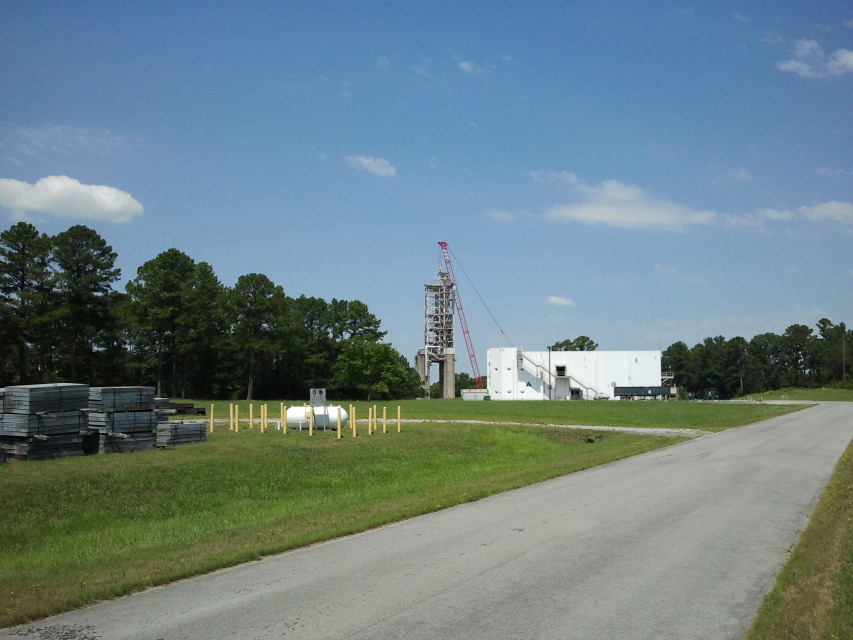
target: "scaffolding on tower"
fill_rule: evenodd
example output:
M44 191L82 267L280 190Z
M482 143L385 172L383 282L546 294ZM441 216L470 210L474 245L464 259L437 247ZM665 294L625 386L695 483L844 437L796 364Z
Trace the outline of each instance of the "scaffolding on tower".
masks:
M447 242L437 242L441 249L448 276L450 280L455 285L455 303L460 325L467 348L474 377L475 385L477 389L483 389L483 385L470 335L465 317L461 298L453 270Z

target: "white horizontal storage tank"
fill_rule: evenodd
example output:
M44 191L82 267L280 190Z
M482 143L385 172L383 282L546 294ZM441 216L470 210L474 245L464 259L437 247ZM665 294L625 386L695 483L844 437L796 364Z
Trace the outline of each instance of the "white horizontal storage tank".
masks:
M337 429L338 414L340 411L341 427L346 426L348 422L348 412L339 405L332 405L312 408L310 405L289 407L286 411L286 424L288 428L307 429L310 423L312 409L314 417L314 427L321 429Z

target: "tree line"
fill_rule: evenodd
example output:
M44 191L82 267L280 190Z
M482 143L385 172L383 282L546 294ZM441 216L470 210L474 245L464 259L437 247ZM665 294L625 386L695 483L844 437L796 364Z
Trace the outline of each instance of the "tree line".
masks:
M782 335L767 333L757 335L748 341L740 336L726 340L723 336L710 337L691 348L679 341L669 346L662 354L662 368L673 373L675 383L682 393L698 394L710 390L723 399L789 387L847 386L848 382L852 333L843 322L835 324L825 317L816 323L816 330L806 325L796 324L789 326Z
M263 274L251 273L239 277L233 287L223 286L208 263L196 261L178 249L168 249L142 265L121 293L112 287L121 277L112 248L92 229L78 224L52 237L42 233L25 221L0 232L0 385L71 381L97 386L154 385L161 396L216 398L307 398L311 387L326 387L331 395L350 399L386 399L418 397L423 394L419 376L404 357L384 341L380 321L363 302L301 296L294 298ZM681 392L698 394L711 389L722 399L781 388L841 385L847 383L851 331L823 317L814 328L793 324L781 335L766 332L751 339L710 337L691 348L679 340L662 352L662 369L671 372ZM554 342L553 350L595 350L599 345L586 336ZM474 384L470 379L457 379L457 390Z
M117 255L96 231L79 224L50 237L26 222L18 222L0 234L0 385L71 381L97 386L154 385L159 396L238 398L307 398L311 387L326 387L332 395L354 399L387 399L415 397L423 393L418 374L391 345L381 342L386 333L380 329L380 321L362 301L287 296L283 288L261 273L241 275L233 287L223 286L208 263L196 261L178 249L168 249L142 265L122 293L112 288L122 275L115 265Z

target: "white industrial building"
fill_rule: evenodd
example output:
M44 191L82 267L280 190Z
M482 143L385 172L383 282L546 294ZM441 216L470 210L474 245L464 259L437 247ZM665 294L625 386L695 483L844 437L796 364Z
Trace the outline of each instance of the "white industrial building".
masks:
M669 397L671 376L661 376L661 351L527 351L514 347L488 349L487 356L488 394L491 400L565 400Z

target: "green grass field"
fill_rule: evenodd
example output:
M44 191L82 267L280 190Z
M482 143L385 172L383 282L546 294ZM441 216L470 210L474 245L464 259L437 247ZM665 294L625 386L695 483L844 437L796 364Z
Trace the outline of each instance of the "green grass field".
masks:
M113 454L40 462L13 461L0 467L0 539L0 626L8 626L307 544L363 530L672 444L680 439L621 433L540 427L428 422L403 425L403 430L337 439L334 432L283 432L244 428L236 434L220 423L207 443L133 454ZM702 403L512 403L445 401L413 401L401 404L404 419L512 421L510 422L682 427L721 430L797 409L793 406ZM228 418L228 402L215 404L216 415ZM366 416L368 403L357 403L359 416ZM396 418L396 403L387 412Z
M396 419L396 407L400 406L403 419L514 422L529 424L564 424L594 426L658 427L718 431L773 417L791 411L791 407L770 404L626 401L622 402L595 401L581 402L537 402L513 401L470 402L455 399L451 400L419 400L363 402L351 403L356 407L358 419L366 418L370 407L376 406L381 417L382 407L386 408L388 417ZM302 405L302 402L274 400L270 401L212 402L208 400L180 400L205 408L209 415L211 403L214 405L214 418L227 421L229 414L229 404L238 405L240 418L246 427L251 404L256 426L259 418L261 405L267 404L270 417L279 418L281 403L287 406ZM350 403L344 401L339 403L346 409Z

